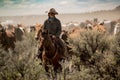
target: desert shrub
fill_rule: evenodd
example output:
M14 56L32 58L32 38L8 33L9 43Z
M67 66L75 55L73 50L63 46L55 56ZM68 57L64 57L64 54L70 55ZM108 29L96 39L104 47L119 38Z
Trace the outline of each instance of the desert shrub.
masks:
M7 52L2 49L0 51L0 80L39 80L39 79L43 80L47 77L42 77L45 76L44 73L44 69L39 65L39 61L35 58L35 56L37 52L37 46L36 42L37 43L34 39L34 34L32 33L28 33L30 34L26 34L26 36L24 36L23 40L19 42L18 40L16 43L16 47L14 52L10 50L8 51L10 52Z
M82 69L83 71L83 67L88 70L88 73L85 73L85 75L90 75L91 77L94 76L94 78L90 78L86 76L86 78L85 76L81 79L87 79L85 78L93 79L101 79L105 80L108 79L106 80L115 79L120 79L119 77L120 73L119 69L120 69L119 65L118 63L120 59L119 60L120 56L119 55L120 51L119 53L120 48L119 43L119 37L115 37L115 36L108 35L105 33L101 33L94 31L88 31L86 32L85 32L79 35L82 35L76 39L70 39L69 41L73 48L72 49L72 50L77 57L79 57L79 61L78 59L77 64L81 67L79 67L81 72ZM74 65L76 65L75 62ZM80 72L79 75L81 75Z
M92 57L91 55L95 55L95 53L99 52L103 53L108 50L110 50L110 48L109 44L111 44L111 43L108 38L104 33L100 33L93 31L88 31L79 35L81 35L82 36L78 37L79 38L75 40L73 39L74 40L69 40L71 44L72 46L73 44L73 50L76 55L80 57L81 55L81 58L83 61Z
M120 43L120 39L119 35L115 36L108 35L105 33L101 33L93 31L88 31L83 33L76 39L70 39L68 40L73 52L71 58L68 59L63 62L61 62L63 68L62 73L58 74L58 80L119 80L120 78ZM29 33L24 36L22 41L17 41L15 51L8 50L10 51L8 52L4 51L0 46L0 80L47 80L44 69L40 64L39 66L39 59L38 59L35 57L37 52L37 41L35 41L34 37L34 33Z

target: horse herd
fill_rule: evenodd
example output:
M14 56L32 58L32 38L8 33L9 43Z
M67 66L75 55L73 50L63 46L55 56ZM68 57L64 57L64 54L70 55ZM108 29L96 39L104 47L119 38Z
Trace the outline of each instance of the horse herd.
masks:
M12 25L8 25L7 24L8 28L3 27L0 23L0 41L1 47L2 47L7 51L10 47L10 49L14 50L15 46L16 39L17 41L21 41L22 39L23 33L24 35L24 30L20 28L20 26L18 23L17 27L15 27Z
M65 54L69 53L69 47L67 47L67 38L71 38L73 39L78 37L76 36L81 35L78 33L82 33L89 30L93 30L103 33L110 32L113 27L109 27L111 28L109 30L108 27L105 27L106 23L105 22L103 23L95 23L93 24L92 22L88 21L86 21L86 23L81 23L81 25L85 24L87 26L84 27L74 27L74 26L69 28L69 30L65 30L65 26L63 29L61 33L60 39L61 37L63 44L62 48L61 45L60 47L58 41L57 43L57 38L52 38L51 35L50 35L48 30L44 30L42 29L43 25L41 24L37 24L33 26L29 27L30 28L30 32L33 31L35 32L35 39L39 40L38 41L38 45L41 47L43 47L42 58L43 65L47 73L48 71L49 73L49 66L47 65L53 65L53 68L55 72L58 72L62 70L62 67L60 63L58 62L64 60L65 56ZM0 23L0 41L1 47L2 47L7 51L10 47L13 51L15 48L15 43L16 41L20 41L22 40L22 36L27 32L25 27L21 24L17 24L17 26L10 25L6 25L9 27L7 28L6 28L2 25ZM111 24L114 23L114 29L116 32L112 34L118 34L120 31L120 23L116 22L111 22ZM119 28L119 32L118 30ZM115 27L116 26L118 27ZM86 24L87 23L87 25Z

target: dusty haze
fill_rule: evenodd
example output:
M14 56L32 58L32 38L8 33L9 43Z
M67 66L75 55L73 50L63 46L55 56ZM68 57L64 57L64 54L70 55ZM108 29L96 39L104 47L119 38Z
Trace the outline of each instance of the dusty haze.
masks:
M57 18L59 18L60 19L62 24L64 24L70 22L78 22L79 23L86 20L93 20L93 18L98 18L98 20L115 20L120 19L120 8L118 7L113 10L105 11L99 11L93 12L89 13L91 12L87 13L73 14L60 14L60 11L58 16L57 14ZM47 18L47 14L45 15L34 15L20 16L8 16L0 17L0 22L2 22L8 20L12 20L16 23L22 23L26 25L32 25L36 23L40 23L43 24L43 23Z

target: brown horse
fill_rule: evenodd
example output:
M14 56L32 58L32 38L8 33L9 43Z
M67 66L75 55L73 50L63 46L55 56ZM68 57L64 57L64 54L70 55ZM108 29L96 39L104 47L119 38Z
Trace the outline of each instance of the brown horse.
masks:
M38 36L37 35L39 31L39 30L43 28L43 25L38 23L36 23L35 27L34 25L35 31L35 38L36 40Z
M14 50L15 46L15 44L16 40L15 35L12 31L4 29L1 25L0 30L0 41L1 47L5 49L7 52L9 48L13 50Z
M53 69L55 73L60 72L61 72L62 68L61 64L59 62L64 58L64 54L66 51L66 49L64 44L61 46L60 46L58 41L59 41L57 37L54 37L54 38L49 34L48 30L44 30L42 29L40 30L39 30L38 34L37 34L39 42L39 47L42 47L43 49L42 56L42 60L45 70L45 71L49 73L50 68L49 65L52 65L53 67Z
M95 25L92 29L99 32L106 32L105 26L101 25Z

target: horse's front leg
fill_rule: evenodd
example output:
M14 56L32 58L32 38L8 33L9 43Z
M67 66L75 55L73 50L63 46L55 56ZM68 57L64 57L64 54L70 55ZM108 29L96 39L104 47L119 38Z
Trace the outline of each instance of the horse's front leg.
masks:
M47 62L44 58L43 60L43 66L45 70L47 77L50 78L50 74L48 64L47 66Z
M44 67L46 72L47 77L50 77L49 68L46 64Z

